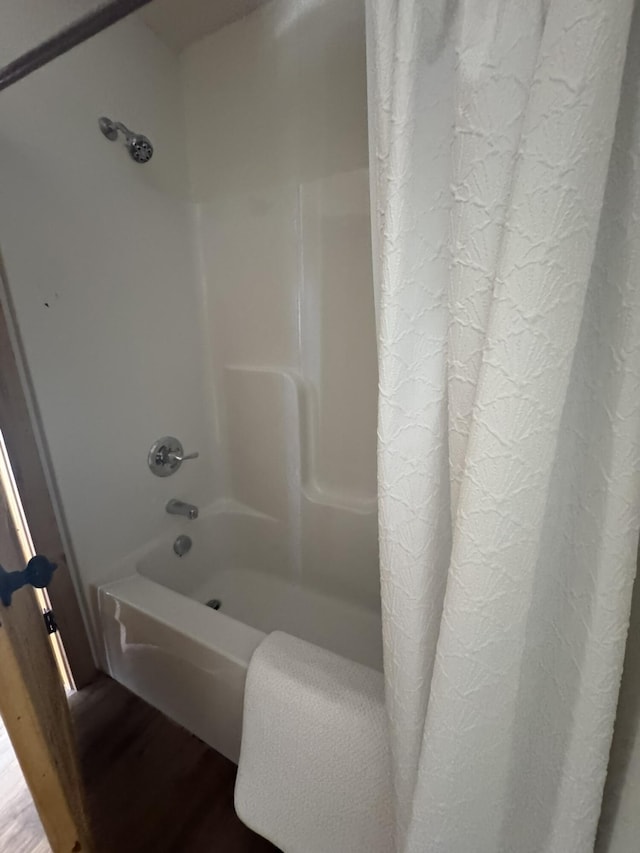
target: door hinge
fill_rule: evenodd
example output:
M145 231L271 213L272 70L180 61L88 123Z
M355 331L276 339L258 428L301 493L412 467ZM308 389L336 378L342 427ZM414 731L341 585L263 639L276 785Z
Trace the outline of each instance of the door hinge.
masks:
M46 629L48 634L50 635L57 632L58 628L53 610L49 609L50 610L43 611L43 617Z

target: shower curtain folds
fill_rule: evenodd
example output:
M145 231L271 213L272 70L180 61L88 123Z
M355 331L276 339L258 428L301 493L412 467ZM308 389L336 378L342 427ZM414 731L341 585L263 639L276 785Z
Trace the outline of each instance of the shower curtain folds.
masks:
M580 853L593 848L614 722L636 564L640 507L640 11L631 0L490 0L482 5L469 0L367 0L372 194L379 345L379 504L386 694L392 753L397 853Z

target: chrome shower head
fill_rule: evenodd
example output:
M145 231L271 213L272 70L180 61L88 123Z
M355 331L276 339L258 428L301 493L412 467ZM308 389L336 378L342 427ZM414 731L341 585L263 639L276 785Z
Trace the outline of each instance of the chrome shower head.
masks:
M150 141L146 136L139 134L132 134L126 141L126 145L133 160L139 163L145 163L149 161L153 154L153 147Z
M145 135L133 133L125 125L120 122L115 122L106 117L99 118L99 127L104 136L111 141L115 141L118 137L118 131L124 135L124 141L128 151L133 160L138 163L145 163L149 161L153 154L153 147L149 139Z

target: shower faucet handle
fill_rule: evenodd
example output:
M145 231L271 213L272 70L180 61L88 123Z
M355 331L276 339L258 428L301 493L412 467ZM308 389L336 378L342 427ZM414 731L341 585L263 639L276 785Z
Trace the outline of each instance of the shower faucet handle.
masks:
M176 472L180 467L184 461L199 458L199 452L193 452L185 455L184 449L180 441L176 438L172 436L164 436L153 443L148 454L148 466L153 474L160 477L166 477Z
M183 455L175 454L169 454L176 462L181 463L190 460L195 459L199 457L199 452L196 451L189 454Z

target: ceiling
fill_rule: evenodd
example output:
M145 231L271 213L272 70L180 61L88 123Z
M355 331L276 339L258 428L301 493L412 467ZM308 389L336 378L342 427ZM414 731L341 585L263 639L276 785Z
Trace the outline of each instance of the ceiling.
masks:
M164 42L178 52L197 40L250 13L269 0L154 0L137 13L142 19Z

